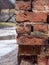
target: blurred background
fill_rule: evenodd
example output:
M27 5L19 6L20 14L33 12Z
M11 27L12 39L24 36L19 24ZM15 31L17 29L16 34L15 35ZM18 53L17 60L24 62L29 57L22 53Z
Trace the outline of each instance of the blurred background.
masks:
M16 40L17 32L16 34L15 25L15 8L14 10L15 6L14 8L15 0L0 0L0 65L17 65L17 61L16 63L17 59L18 51L18 46Z
M14 13L15 9L14 11L15 6L14 8L15 0L0 0L0 22L15 22L14 15Z

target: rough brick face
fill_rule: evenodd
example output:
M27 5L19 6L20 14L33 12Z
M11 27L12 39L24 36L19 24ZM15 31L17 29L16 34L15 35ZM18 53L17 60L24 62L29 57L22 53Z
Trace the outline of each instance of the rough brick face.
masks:
M19 24L21 25L17 24L16 27L17 33L20 34L30 33L30 25L23 26L25 25L23 24Z
M47 24L27 24L26 22L26 25L22 23L23 24L17 24L16 27L17 33L20 34L21 33L22 34L26 34L24 33L29 34L32 32L36 32L37 31L45 33L49 34L48 33L48 28Z
M30 10L31 6L30 0L20 0L18 1L16 0L15 9L18 10Z
M18 44L21 45L43 45L47 43L45 41L47 40L45 38L41 38L30 36L28 36L24 35L26 36L21 35L23 36L18 36L17 39Z
M25 12L23 13L18 13L16 16L16 21L19 22L32 22L36 23L40 22L41 23L46 22L47 18L47 14L45 13L39 13L29 12Z

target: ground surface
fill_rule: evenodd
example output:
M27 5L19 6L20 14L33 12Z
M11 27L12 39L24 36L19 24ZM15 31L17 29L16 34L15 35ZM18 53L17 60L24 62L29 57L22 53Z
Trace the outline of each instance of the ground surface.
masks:
M14 27L9 27L11 28L4 28L0 29L0 38L3 37L4 37L3 40L1 38L0 43L0 65L17 65L18 61L17 60L18 50L18 46L16 42L16 41L15 37L16 39L15 35L16 37L16 32ZM9 35L15 36L9 40L8 37L9 36L11 36ZM7 41L6 39L7 36Z

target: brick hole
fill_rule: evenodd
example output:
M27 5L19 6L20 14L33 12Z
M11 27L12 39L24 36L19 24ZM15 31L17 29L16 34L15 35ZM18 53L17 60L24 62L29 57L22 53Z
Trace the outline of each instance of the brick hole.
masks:
M44 41L44 42L46 45L49 44L49 38Z
M29 9L31 10L27 10L30 12L32 12L32 9Z
M31 4L33 1L34 3L34 1L37 2L34 0L32 0ZM31 6L32 4L32 9L34 5L32 3Z
M15 0L18 1L22 1L20 0Z
M33 32L33 26L31 26L31 32Z
M23 1L26 2L31 0L15 0L18 1Z
M49 25L49 15L47 15L47 22Z
M34 60L33 63L34 65L37 64L37 56L34 56Z
M48 45L49 43L49 37L48 39Z
M25 16L28 16L26 15L28 14L24 13Z
M22 0L25 2L26 2L31 0Z

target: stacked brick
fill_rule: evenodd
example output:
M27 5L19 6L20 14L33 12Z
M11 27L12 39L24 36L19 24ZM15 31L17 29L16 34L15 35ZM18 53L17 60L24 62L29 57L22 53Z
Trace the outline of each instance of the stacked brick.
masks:
M15 10L16 18L15 16L16 22L16 31L18 34L16 39L19 46L19 53L18 51L19 55L19 58L20 56L19 61L21 57L22 63L20 61L20 65L25 64L23 63L28 63L28 61L29 60L25 60L29 57L29 59L31 55L33 57L34 55L36 57L37 55L37 59L33 58L35 59L34 61L32 57L32 61L33 64L36 63L39 65L42 65L40 64L45 65L49 65L47 64L46 63L45 59L46 59L48 55L49 57L49 49L48 51L44 49L46 51L44 52L45 51L41 52L42 45L43 46L47 45L46 46L48 45L49 47L49 32L48 34L49 30L49 0L45 1L47 0L16 0L15 6ZM45 54L46 53L45 57L46 56L46 58L42 56L39 55L42 55L43 52ZM30 62L29 63L31 63L31 59ZM48 64L48 59L47 61ZM25 57L26 55L26 59ZM47 47L46 48L47 50Z

